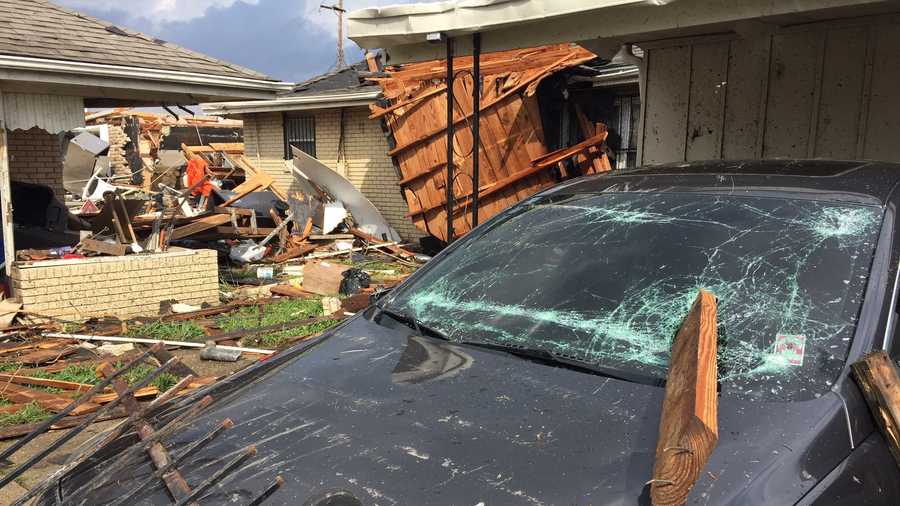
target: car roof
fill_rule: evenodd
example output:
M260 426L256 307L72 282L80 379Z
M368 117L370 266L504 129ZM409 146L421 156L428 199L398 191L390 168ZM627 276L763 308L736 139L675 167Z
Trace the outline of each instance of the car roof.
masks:
M616 191L657 192L700 191L723 193L758 191L771 191L788 193L821 195L822 199L857 200L885 205L900 180L900 164L870 161L802 160L715 160L646 166L626 171L614 171L602 175L583 177L555 187L547 193L586 193Z

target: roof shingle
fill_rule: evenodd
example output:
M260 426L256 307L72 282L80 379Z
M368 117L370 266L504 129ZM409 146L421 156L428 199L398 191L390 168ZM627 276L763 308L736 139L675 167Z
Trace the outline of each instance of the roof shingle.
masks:
M44 0L0 0L0 54L27 57L44 58L198 73L223 76L263 80L274 80L268 76L240 66L210 57L149 36L108 23L56 5Z

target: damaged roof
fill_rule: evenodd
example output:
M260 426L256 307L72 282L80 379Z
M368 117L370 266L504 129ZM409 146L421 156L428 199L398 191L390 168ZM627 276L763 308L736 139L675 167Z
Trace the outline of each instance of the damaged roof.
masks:
M293 90L288 96L297 96L319 94L327 92L352 92L361 88L366 88L371 91L375 85L373 82L365 80L359 73L368 71L368 67L366 61L362 61L353 65L342 67L314 77L296 85Z
M6 55L158 69L249 79L275 81L270 77L252 70L199 53L153 37L120 27L98 19L61 7L44 0L0 0L0 55Z
M275 100L205 103L201 104L202 111L208 115L223 116L238 114L304 110L367 106L379 97L382 88L375 83L364 79L360 73L368 71L368 63L364 60L355 64L336 69L309 79L294 86L291 92L278 95Z

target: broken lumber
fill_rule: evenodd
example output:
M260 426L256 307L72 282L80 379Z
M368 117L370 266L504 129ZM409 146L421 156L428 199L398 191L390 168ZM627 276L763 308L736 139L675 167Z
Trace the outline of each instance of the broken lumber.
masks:
M86 238L81 240L81 248L87 251L115 256L122 256L127 253L129 246L121 243L114 244L103 241Z
M11 374L0 373L0 383L12 383L20 385L43 386L78 392L90 390L94 385L66 381Z
M688 495L716 445L718 437L717 416L717 328L716 299L710 292L701 289L674 339L661 416L650 495L653 506L684 505Z
M174 229L169 240L175 240L196 234L229 222L231 219L230 215L224 214L218 214L198 218L186 225Z
M233 189L234 195L230 198L220 205L220 207L227 207L254 191L269 187L274 181L270 175L259 172Z
M26 403L35 402L42 407L55 413L61 412L72 403L72 399L67 398L63 396L43 391L36 390L10 383L7 383L0 386L0 395L15 403ZM100 406L90 401L86 401L75 407L70 413L75 416L87 414L97 410Z
M896 365L884 351L877 351L867 355L850 366L854 378L860 386L873 417L882 433L893 456L896 464L900 467L900 374Z

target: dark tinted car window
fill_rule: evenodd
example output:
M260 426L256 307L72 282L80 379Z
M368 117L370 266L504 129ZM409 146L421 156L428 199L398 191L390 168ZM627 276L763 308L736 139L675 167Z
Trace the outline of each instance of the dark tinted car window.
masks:
M880 208L843 203L758 197L665 193L613 193L565 196L533 201L516 209L488 228L469 235L458 247L390 297L385 303L456 340L474 340L542 350L606 368L665 378L672 339L700 287L712 291L719 299L719 377L724 394L770 400L805 400L825 393L843 366L856 323L881 217Z

